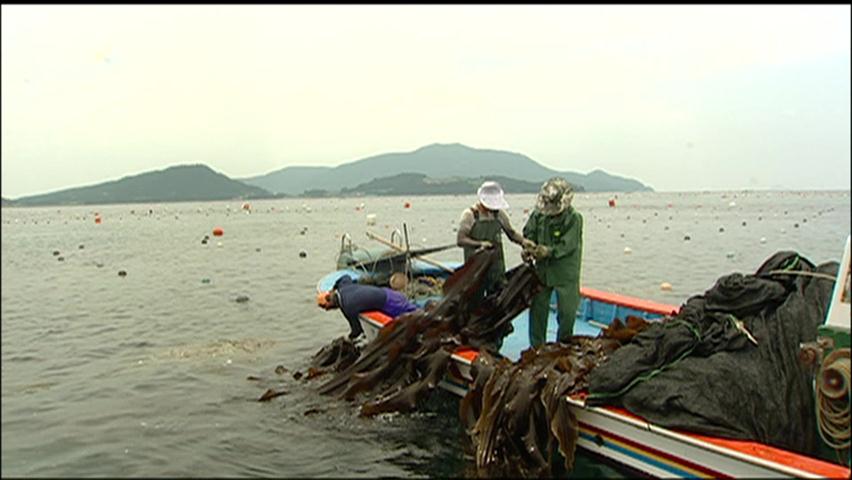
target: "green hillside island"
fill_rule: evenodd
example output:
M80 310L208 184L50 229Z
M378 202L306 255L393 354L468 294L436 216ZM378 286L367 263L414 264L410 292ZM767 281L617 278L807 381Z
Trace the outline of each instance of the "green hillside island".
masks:
M506 193L537 193L542 185L538 182L531 182L500 176L495 176L468 178L431 178L424 174L414 173L404 173L393 176L378 178L351 188L345 188L340 191L340 196L362 196L366 195L387 196L420 195L473 195L484 181L490 180L500 183ZM305 192L314 196L321 196L323 191ZM584 191L583 187L575 185L576 191Z
M623 192L652 191L652 189L638 181L609 174L600 170L595 170L587 174L572 172L560 172L543 166L525 155L501 150L477 149L456 143L452 144L435 144L423 147L411 152L382 154L361 159L333 167L287 167L260 176L238 179L246 183L263 188L271 192L292 195L307 195L331 194L355 187L381 177L388 177L408 173L423 174L430 178L457 178L502 177L540 184L552 176L562 176L573 185L584 188L586 192Z
M197 201L272 198L277 196L261 188L234 180L212 170L207 166L198 164L175 166L156 171L144 173L90 186L67 189L51 193L29 196L11 200L11 206L78 205Z

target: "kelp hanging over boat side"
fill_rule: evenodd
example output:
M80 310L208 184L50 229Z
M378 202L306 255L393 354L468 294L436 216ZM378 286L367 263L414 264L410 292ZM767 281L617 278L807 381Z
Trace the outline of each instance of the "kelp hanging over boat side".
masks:
M480 286L488 269L497 256L494 250L484 250L474 255L444 283L444 296L436 306L428 311L418 311L403 315L383 328L372 342L366 346L357 360L319 388L320 393L337 395L352 401L360 393L376 395L361 406L361 415L368 416L389 411L409 411L415 408L418 400L434 389L445 374L453 351L461 345L474 346L484 351L494 348L495 342L511 331L511 320L528 307L533 295L541 288L531 267L523 264L507 272L507 286L499 293L488 297L478 305L472 305L471 298Z
M498 359L482 352L472 366L473 384L460 404L460 415L473 443L478 474L484 476L535 477L555 475L559 469L557 450L562 456L565 473L572 470L579 427L565 396L585 390L588 385L587 375L625 341L648 326L647 322L637 317L630 317L626 325L616 321L597 338L574 336L569 344L559 343L547 343L537 348L525 350L516 364L502 357Z
M496 342L512 331L511 321L528 307L541 285L532 267L523 264L507 272L507 285L497 294L490 295L477 304L472 303L471 296L479 287L496 254L486 249L477 253L444 283L444 297L433 309L405 314L386 325L353 363L351 353L339 339L315 355L312 369L338 373L318 389L321 394L336 395L347 400L369 396L360 406L360 416L370 416L386 412L406 412L415 409L419 401L434 390L447 371L453 351L461 345L479 348L479 356L473 367L474 384L460 406L460 416L467 427L476 450L477 470L482 475L538 476L552 474L560 457L566 470L572 469L579 428L564 396L587 388L586 375L611 352L648 326L644 319L629 317L625 325L617 320L597 338L575 337L570 344L547 344L535 350L526 350L517 364L496 355Z

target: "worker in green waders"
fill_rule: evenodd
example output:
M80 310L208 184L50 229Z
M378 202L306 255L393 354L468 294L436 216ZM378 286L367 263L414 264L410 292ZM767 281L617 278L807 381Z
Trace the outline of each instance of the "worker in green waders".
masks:
M573 188L564 178L554 177L544 183L537 197L536 206L523 228L523 236L536 244L532 246L525 246L522 252L522 259L527 262L535 261L536 272L544 288L534 297L530 309L529 338L531 347L537 347L545 343L551 296L555 289L557 296L558 341L566 342L571 338L580 300L580 275L582 254L583 218L572 206Z
M498 291L506 284L505 269L505 263L501 238L504 232L511 241L522 246L533 247L532 242L526 241L522 235L513 228L505 211L509 206L504 197L504 193L499 183L491 181L485 181L477 191L478 202L471 207L464 210L460 216L457 238L457 245L463 247L465 263L478 249L497 248L499 253L497 260L492 264L480 289L475 295L474 302L479 301L487 295Z

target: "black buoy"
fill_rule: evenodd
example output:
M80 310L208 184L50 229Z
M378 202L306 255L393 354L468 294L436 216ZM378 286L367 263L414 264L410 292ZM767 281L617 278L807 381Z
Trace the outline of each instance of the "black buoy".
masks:
M684 237L684 241L688 241L692 239L691 238L689 235L685 235Z
M123 277L125 277L127 274L128 273L124 270L119 270L118 272L118 276Z
M60 256L56 259L59 261L63 261L65 260L63 256Z
M302 258L306 258L307 256L307 252L303 250L299 252L299 257Z
M249 297L245 295L240 295L236 297L235 301L238 303L244 303L249 301Z
M81 243L78 247L78 249L84 249L84 245L82 244Z
M54 250L53 252L53 256L57 256L61 253L57 250Z

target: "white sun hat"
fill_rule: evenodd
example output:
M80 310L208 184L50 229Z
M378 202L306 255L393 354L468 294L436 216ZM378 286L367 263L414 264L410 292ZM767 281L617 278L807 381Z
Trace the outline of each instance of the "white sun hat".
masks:
M509 208L509 204L505 200L503 190L499 183L492 181L485 181L479 188L477 193L480 202L487 208L491 210L499 210Z

